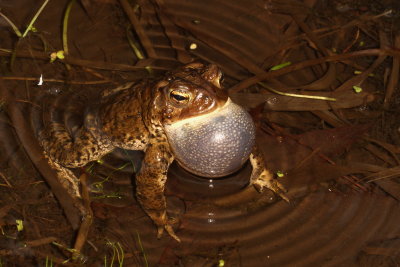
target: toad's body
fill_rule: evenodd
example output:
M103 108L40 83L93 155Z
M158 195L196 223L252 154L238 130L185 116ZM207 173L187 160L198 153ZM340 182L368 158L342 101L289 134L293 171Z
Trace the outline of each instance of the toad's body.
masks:
M166 130L166 126L185 120L185 121L216 112L229 101L226 92L220 87L221 71L214 65L205 65L198 63L192 63L177 70L156 81L146 81L119 88L105 94L101 102L94 106L89 108L86 113L84 125L71 136L64 125L55 122L49 123L39 136L50 164L57 172L60 181L72 195L78 198L79 194L78 180L68 168L84 167L88 162L97 160L115 148L122 148L132 150L143 150L145 154L140 171L136 174L136 183L137 197L142 207L158 227L158 234L161 235L164 229L173 237L178 240L167 218L164 191L169 166L176 157ZM282 195L282 187L273 179L271 173L265 168L263 160L255 146L252 145L250 159L253 169L252 177L249 182L261 190L266 187Z

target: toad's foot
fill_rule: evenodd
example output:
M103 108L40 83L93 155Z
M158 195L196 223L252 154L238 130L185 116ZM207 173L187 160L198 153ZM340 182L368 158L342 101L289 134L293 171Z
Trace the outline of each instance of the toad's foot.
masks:
M168 234L178 242L181 242L180 238L176 235L171 225L171 224L168 223L163 226L158 226L158 229L157 238L161 238L162 235L164 231L164 228Z
M274 178L272 173L269 170L265 169L258 175L253 173L252 176L251 180L253 185L259 192L263 192L264 188L267 188L271 190L277 194L283 199L287 202L290 202L288 197L285 194L287 191L283 185Z
M173 229L172 225L174 221L172 220L168 220L168 218L166 214L166 212L162 212L161 215L157 211L156 213L150 212L148 212L149 215L157 225L157 238L159 239L162 237L164 230L173 238L177 241L181 242L180 238L176 235Z
M266 167L262 154L256 145L255 145L252 152L250 156L250 161L253 168L252 175L251 174L250 184L254 185L257 190L261 192L266 188L270 189L277 194L283 199L289 203L289 199L285 193L287 191L274 177L271 171Z

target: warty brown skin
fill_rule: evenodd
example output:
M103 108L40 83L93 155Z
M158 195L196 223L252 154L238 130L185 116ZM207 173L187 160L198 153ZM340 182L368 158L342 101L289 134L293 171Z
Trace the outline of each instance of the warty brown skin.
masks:
M145 81L135 84L131 83L119 88L105 92L101 103L88 109L85 118L85 124L72 137L63 124L57 123L49 123L39 136L46 157L53 168L57 171L59 180L77 200L77 206L84 212L79 200L79 181L68 168L74 168L81 167L92 161L97 160L117 147L132 150L143 150L145 154L140 171L136 174L137 198L145 212L150 216L158 228L159 238L165 229L172 237L179 241L172 228L166 212L166 203L164 192L168 169L174 158L164 131L164 125L173 122L211 112L224 104L228 100L227 93L220 87L221 72L217 66L198 63L192 63L166 75L157 81ZM277 193L287 200L284 194L284 188L274 179L272 174L266 167L261 154L255 146L250 157L253 171L250 181L260 191L267 187Z

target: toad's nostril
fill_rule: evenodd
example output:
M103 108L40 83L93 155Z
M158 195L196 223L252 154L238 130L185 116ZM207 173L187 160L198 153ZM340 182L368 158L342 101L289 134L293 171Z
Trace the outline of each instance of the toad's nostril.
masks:
M228 175L239 169L248 158L254 145L255 139L255 126L249 114L241 107L228 100L223 107L207 114L177 122L165 127L169 142L176 158L180 165L189 171L197 175L208 177L220 177Z

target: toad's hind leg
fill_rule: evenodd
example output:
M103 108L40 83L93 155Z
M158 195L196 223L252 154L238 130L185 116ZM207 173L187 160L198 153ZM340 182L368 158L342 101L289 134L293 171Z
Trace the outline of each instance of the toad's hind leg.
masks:
M61 184L65 187L72 196L76 197L80 197L79 190L79 183L78 179L69 168L74 168L81 167L87 164L88 162L96 160L111 150L111 146L104 142L99 142L90 131L83 127L77 130L77 131L73 138L66 129L64 125L56 122L53 122L48 124L46 128L40 132L38 138L44 150L44 155L48 160L49 164L57 173L57 178Z
M92 132L81 126L73 136L71 136L63 124L55 122L48 124L45 130L39 134L39 139L43 148L51 159L65 167L72 168L82 167L91 161L97 160L112 149L110 144L95 137Z
M250 180L250 184L254 185L258 191L262 192L266 188L270 189L277 194L283 199L289 203L289 200L285 193L286 190L281 183L278 182L274 177L272 172L266 167L263 156L256 145L255 145L250 156L250 161L253 169Z
M82 223L80 224L72 255L72 260L74 261L83 259L81 252L82 247L86 240L93 217L89 202L82 201L79 186L79 180L73 172L69 168L81 167L85 165L89 162L97 159L109 150L108 147L101 146L92 133L85 128L81 127L73 137L68 133L63 124L52 122L43 131L39 133L39 139L44 149L44 155L47 159L49 164L56 172L58 181L66 189L68 193L73 199L74 206L78 208L82 217ZM84 199L88 200L88 193L84 189L83 193Z

